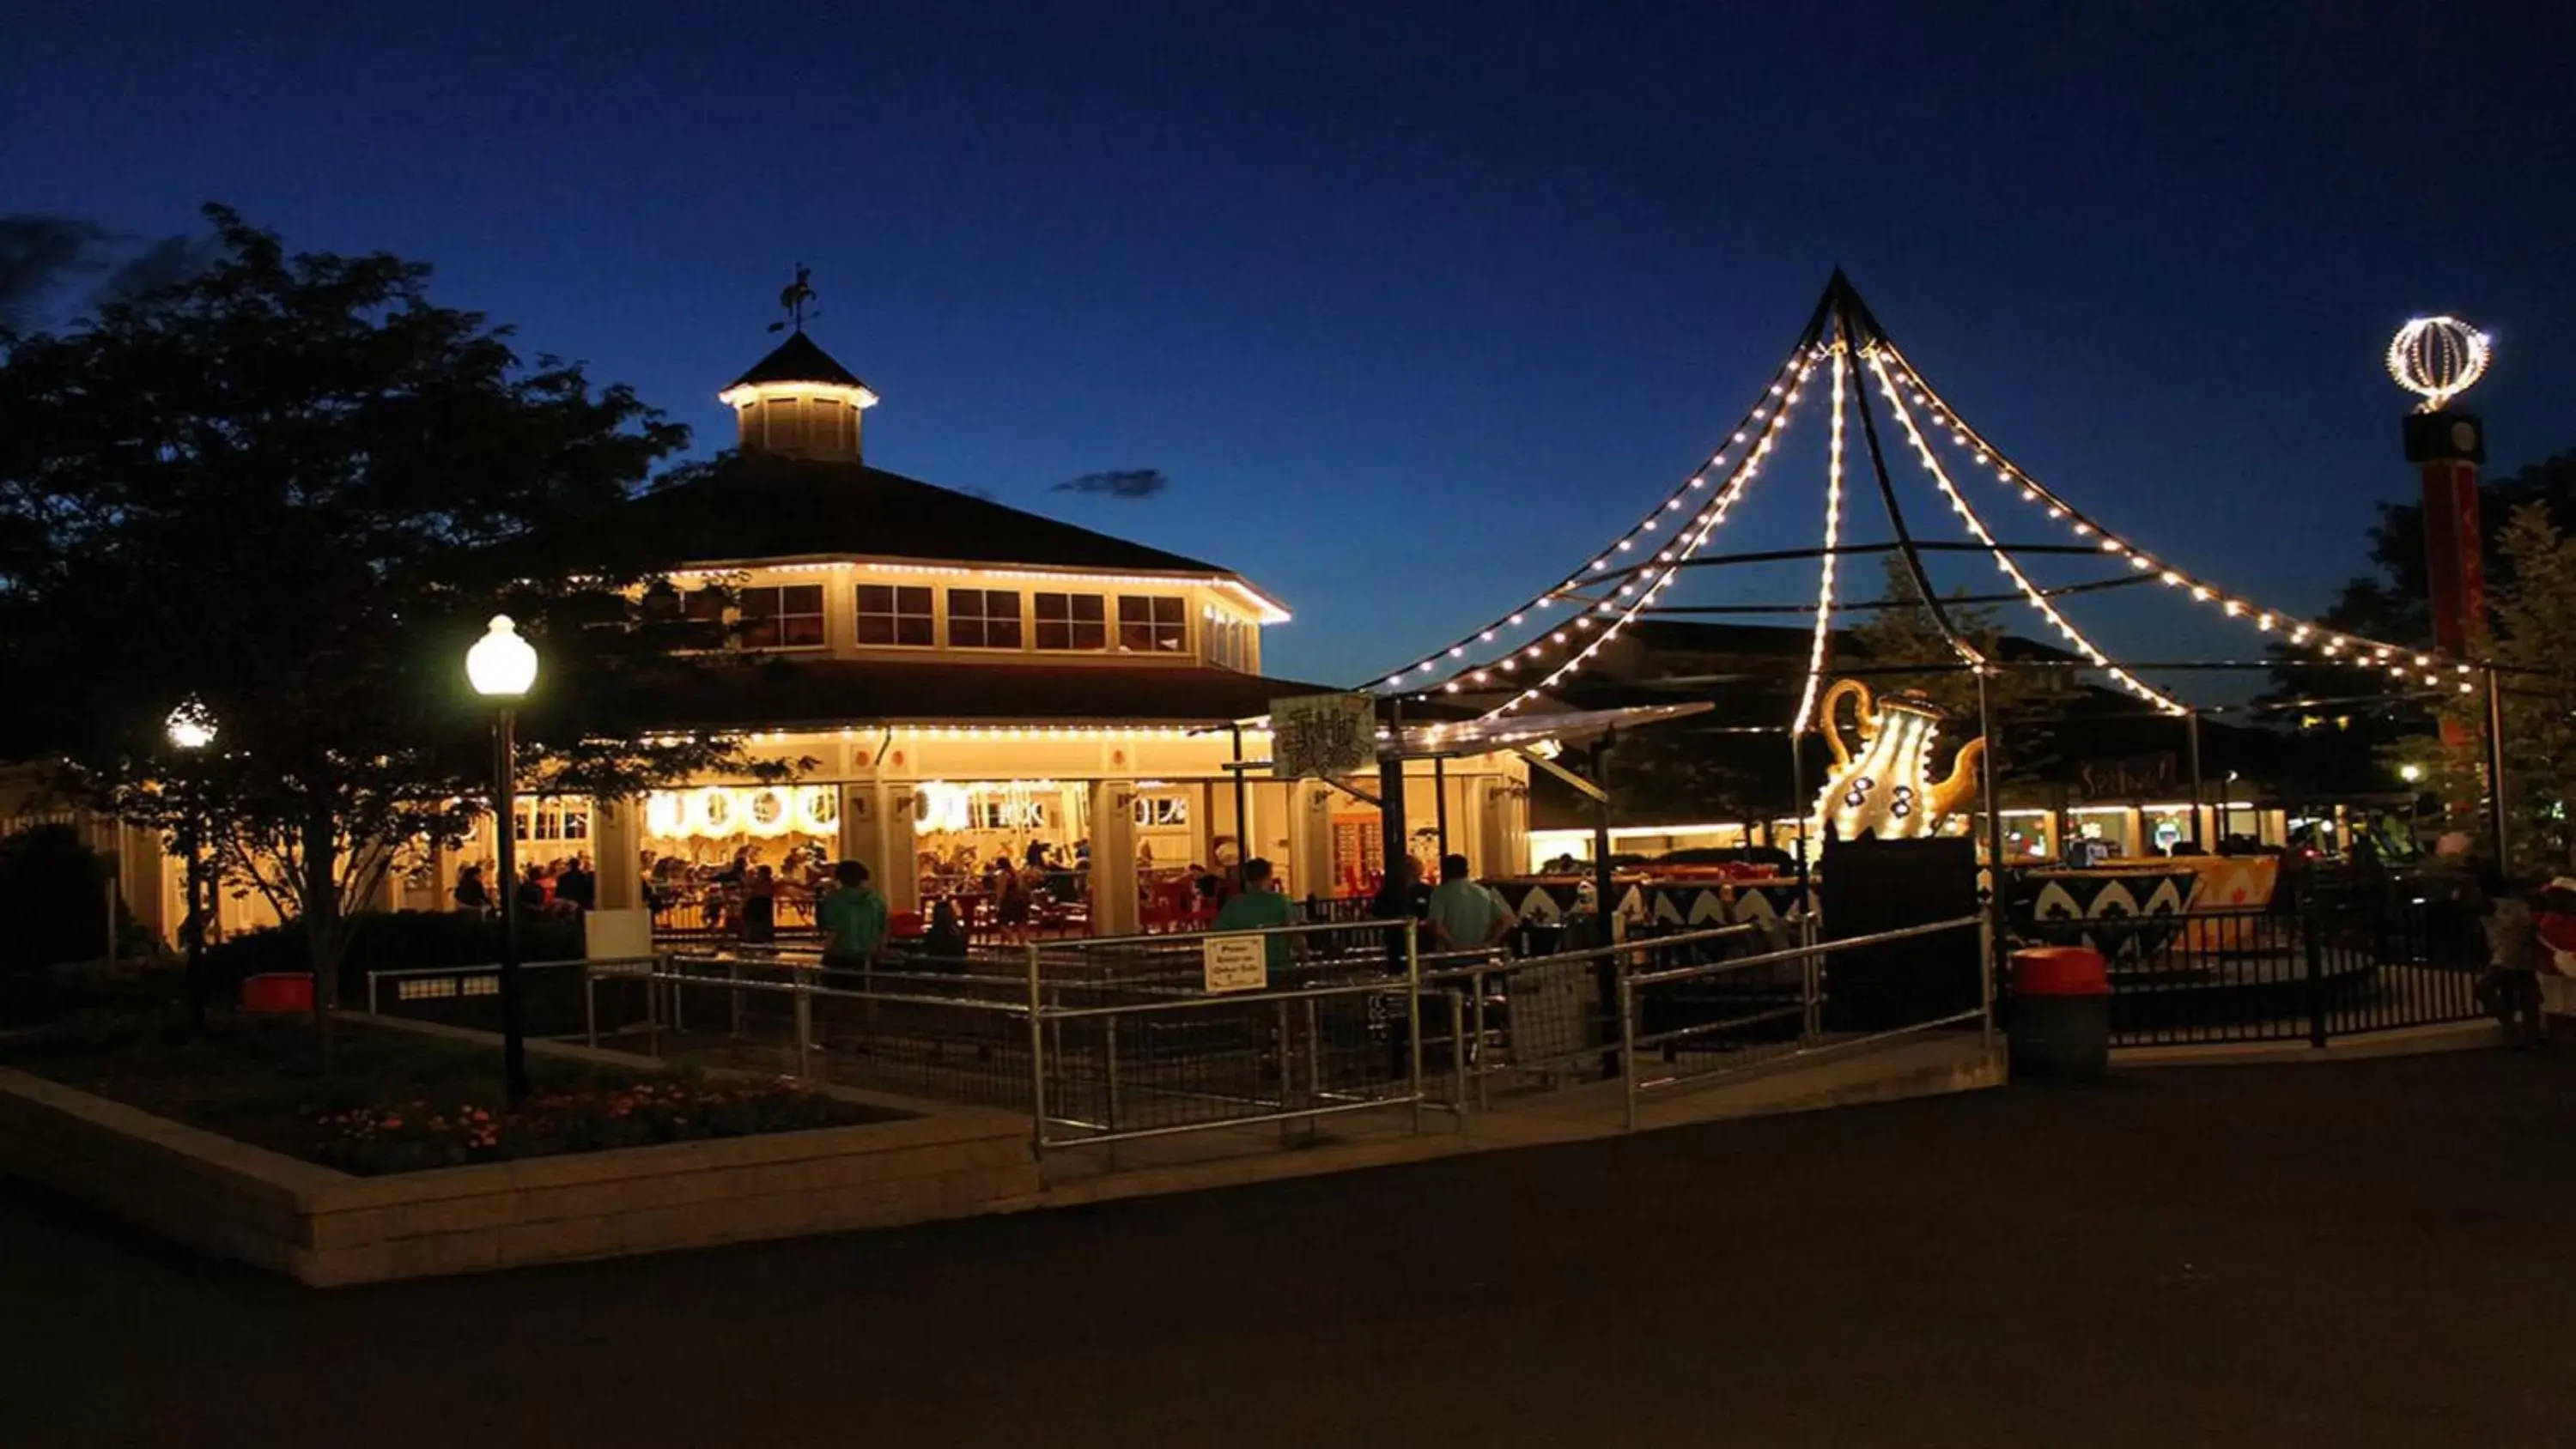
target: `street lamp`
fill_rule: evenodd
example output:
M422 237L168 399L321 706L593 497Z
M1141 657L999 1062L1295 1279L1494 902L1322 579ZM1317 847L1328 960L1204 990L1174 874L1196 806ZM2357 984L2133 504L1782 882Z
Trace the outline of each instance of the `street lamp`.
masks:
M186 958L185 985L191 1030L203 1032L205 1017L202 957L206 931L204 886L202 798L190 800L191 808L183 816L180 834L186 861L186 905L181 931ZM164 723L169 744L191 758L211 744L218 731L212 714L202 702L191 698L172 710Z
M515 770L514 705L533 685L539 667L536 653L507 615L494 615L484 636L467 651L466 672L475 692L498 703L494 728L497 866L503 922L503 942L500 979L504 1029L505 1086L508 1102L517 1106L528 1094L518 936L518 893L515 852Z
M2423 769L2421 765L2413 763L2407 763L2400 766L2398 773L2403 781L2410 784L2418 783L2423 777Z

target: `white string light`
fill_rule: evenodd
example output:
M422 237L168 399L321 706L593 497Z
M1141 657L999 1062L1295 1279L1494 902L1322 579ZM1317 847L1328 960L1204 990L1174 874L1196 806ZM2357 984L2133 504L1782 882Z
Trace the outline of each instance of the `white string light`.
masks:
M1832 355L1832 382L1827 484L1821 562L1808 668L1792 729L1793 735L1804 734L1811 719L1827 654L1835 587L1844 468L1847 379L1849 368L1849 343L1838 324Z
M1520 626L1531 612L1555 607L1569 591L1582 587L1587 578L1612 571L1620 554L1633 552L1641 536L1651 536L1659 530L1659 515L1679 511L1692 494L1709 489L1712 476L1728 465L1730 451L1752 439L1751 424L1770 418L1763 435L1776 431L1777 411L1758 403L1742 417L1725 442L1698 468L1610 545L1598 551L1588 565L1493 621L1420 658L1415 665L1386 675L1375 688L1401 688L1413 674L1433 674L1454 649L1496 642L1498 633ZM1792 351L1761 395L1763 400L1794 396L1793 383L1804 378L1811 363L1806 347ZM1758 443L1737 459L1738 468L1762 446ZM1657 556L1660 562L1670 562L1669 548Z
M1930 384L1893 343L1881 342L1878 347L1893 362L1892 384L1900 385L1929 410L1931 422L1946 431L1954 447L1973 454L1982 467L1991 468L1999 485L2017 489L2022 500L2044 509L2080 537L2095 538L2105 556L2126 557L2134 571L2154 571L2164 585L2195 601L2215 606L2223 616L2240 619L2267 633L2282 632L2290 645L2313 649L2338 663L2385 663L2389 654L2413 651L2366 636L2341 632L2225 591L2146 552L2092 518L2036 480L1964 420ZM2469 665L2439 654L2427 657L2465 673ZM2338 659L2346 649L2373 653L2373 659Z
M2149 686L2115 663L2060 612L1999 544L1938 461L1892 380L1881 357L1874 349L1864 354L1882 391L1920 461L1972 535L1985 546L1998 567L2020 589L2026 600L2092 663L2130 692L2174 716L2188 712L2184 706Z
M1804 396L1803 386L1788 389L1779 408L1767 410L1764 428L1708 507L1692 522L1690 536L1661 569L1647 572L1647 586L1623 612L1607 601L1598 606L1602 613L1617 613L1619 617L1584 647L1555 670L1479 718L1493 719L1509 713L1534 700L1598 652L1644 609L1652 604L1679 576L1678 563L1693 556L1725 519L1728 511L1758 474L1762 464L1773 451L1792 411ZM1794 381L1802 384L1812 373L1817 353L1803 348L1798 355ZM1537 659L1546 645L1538 644L1523 651L1520 657ZM1491 676L1479 669L1466 676L1482 683ZM1517 661L1505 659L1500 666L1509 671ZM1560 646L1567 639L1561 632L1553 637ZM1455 692L1456 678L1446 687Z

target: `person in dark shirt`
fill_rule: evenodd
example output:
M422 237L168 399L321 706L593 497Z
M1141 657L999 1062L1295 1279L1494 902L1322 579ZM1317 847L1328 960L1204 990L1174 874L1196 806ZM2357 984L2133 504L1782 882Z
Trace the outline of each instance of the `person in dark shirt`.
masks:
M493 898L483 879L482 866L469 865L462 868L452 894L459 910L477 914L489 913L493 906Z
M586 856L577 856L572 864L558 875L555 885L555 897L559 901L565 902L584 912L595 909L596 893L596 877Z

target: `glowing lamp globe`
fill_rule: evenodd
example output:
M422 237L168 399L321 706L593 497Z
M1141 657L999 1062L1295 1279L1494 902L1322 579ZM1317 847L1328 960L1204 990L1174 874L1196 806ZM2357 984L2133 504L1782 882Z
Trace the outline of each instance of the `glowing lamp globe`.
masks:
M2460 319L2447 316L2413 318L2397 331L2385 358L2390 374L2400 386L2424 399L2419 411L2434 412L2476 383L2490 364L2492 339Z
M188 751L199 750L212 743L217 733L213 715L200 701L190 700L173 709L166 719L165 727L167 738L177 748Z
M506 614L492 617L485 635L473 645L466 656L466 670L473 688L482 696L514 699L525 695L535 681L539 662L534 647L518 634L513 621Z

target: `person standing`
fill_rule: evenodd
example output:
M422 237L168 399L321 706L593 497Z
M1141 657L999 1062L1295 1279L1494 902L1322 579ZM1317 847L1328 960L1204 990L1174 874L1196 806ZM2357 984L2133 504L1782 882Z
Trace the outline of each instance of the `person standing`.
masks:
M1452 853L1441 860L1442 883L1430 893L1427 911L1433 948L1445 952L1486 952L1499 945L1517 922L1512 912L1493 891L1474 880L1466 856Z
M555 883L555 899L584 912L595 909L596 895L596 878L587 855L578 855L558 876Z
M829 981L837 975L845 989L854 975L862 985L884 943L889 915L886 900L870 886L870 871L860 862L844 860L834 867L835 885L816 908L817 923L824 935L823 967Z
M1276 887L1273 867L1267 859L1256 857L1243 863L1244 888L1219 908L1212 927L1215 932L1274 930L1266 939L1265 954L1269 971L1275 976L1289 965L1292 952L1292 936L1276 930L1294 924L1291 903Z

